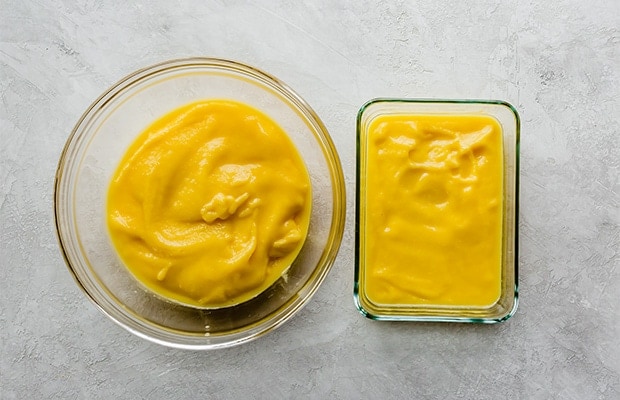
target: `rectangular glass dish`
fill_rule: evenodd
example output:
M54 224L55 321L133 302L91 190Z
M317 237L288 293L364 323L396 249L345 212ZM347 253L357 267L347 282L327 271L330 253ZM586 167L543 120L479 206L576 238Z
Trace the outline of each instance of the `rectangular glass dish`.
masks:
M508 103L501 101L466 100L375 99L362 106L357 117L357 138L356 249L354 295L356 306L365 317L378 320L425 321L492 323L504 321L515 313L518 302L518 266L517 245L519 138L520 123L517 111Z

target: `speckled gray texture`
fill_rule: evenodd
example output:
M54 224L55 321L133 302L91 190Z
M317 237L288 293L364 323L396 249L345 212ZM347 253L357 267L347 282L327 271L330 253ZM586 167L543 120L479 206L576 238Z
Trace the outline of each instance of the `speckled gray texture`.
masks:
M605 399L620 399L619 139L620 135L620 2L616 1L450 1L356 1L346 2L236 1L196 2L154 1L140 6L96 0L54 1L0 0L0 351L0 399L45 398L322 398ZM250 344L214 352L175 351L134 337L101 314L78 289L60 256L53 228L52 198L54 170L65 140L82 112L106 88L133 70L167 59L195 55L218 56L252 64L283 79L314 107L330 131L341 156L347 184L347 224L341 250L330 275L308 306L278 330ZM447 324L379 323L364 319L353 307L352 286L354 253L355 115L360 105L375 96L507 99L522 115L520 231L520 308L509 322L493 326Z

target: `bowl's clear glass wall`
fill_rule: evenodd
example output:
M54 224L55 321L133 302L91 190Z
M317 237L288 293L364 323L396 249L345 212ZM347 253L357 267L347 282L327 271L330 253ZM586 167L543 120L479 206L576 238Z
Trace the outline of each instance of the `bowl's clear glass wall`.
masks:
M336 153L321 123L313 112L300 106L300 99L254 70L231 63L219 69L217 61L207 66L200 60L197 64L181 62L165 67L144 70L122 82L96 102L77 125L59 165L56 199L57 224L64 252L78 282L101 309L126 328L143 337L166 344L183 347L229 345L273 328L297 310L313 292L328 272L340 242L344 217L342 172ZM281 280L261 296L240 306L221 310L198 310L169 303L145 292L121 263L112 246L107 231L105 214L107 191L110 179L127 148L150 123L171 110L191 102L209 98L226 98L241 101L265 112L286 131L302 155L311 177L313 196L313 209L308 236L302 251L287 275L287 280Z

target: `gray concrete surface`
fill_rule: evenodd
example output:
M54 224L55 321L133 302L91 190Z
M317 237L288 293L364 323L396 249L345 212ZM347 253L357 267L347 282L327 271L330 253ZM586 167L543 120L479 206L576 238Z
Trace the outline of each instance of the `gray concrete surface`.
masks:
M161 399L169 398L500 399L620 399L619 139L620 135L620 2L613 0L593 2L575 1L338 1L304 2L282 1L156 1L140 4L97 0L65 1L0 0L0 352L0 399L42 398ZM302 95L319 113L332 135L342 159L348 194L347 227L339 256L330 275L308 306L277 331L246 345L216 352L189 352L165 348L134 337L101 314L76 286L61 258L54 233L52 210L53 175L65 140L82 112L106 88L133 70L167 59L195 55L225 57L252 64L281 78ZM352 299L355 172L355 114L364 101L376 96L504 99L514 104L522 115L520 231L520 309L510 321L494 326L446 324L378 323L365 319L355 310Z

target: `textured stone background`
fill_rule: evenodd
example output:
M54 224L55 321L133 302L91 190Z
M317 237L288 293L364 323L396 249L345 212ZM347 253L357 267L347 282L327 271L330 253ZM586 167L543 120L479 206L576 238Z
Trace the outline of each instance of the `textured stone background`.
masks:
M43 398L323 398L620 399L619 139L620 135L620 1L449 1L316 1L154 1L144 4L94 0L68 1L0 0L0 340L0 399ZM77 288L60 256L53 228L52 193L54 171L64 142L82 112L105 89L131 71L166 59L194 55L219 56L252 64L281 78L312 104L332 134L344 166L348 196L347 227L339 256L329 277L308 306L278 330L247 345L215 352L189 352L165 348L134 337L101 314ZM363 318L353 307L355 114L363 102L375 96L466 98L497 98L512 102L522 115L520 233L520 309L510 321L494 326L443 324L378 323Z

